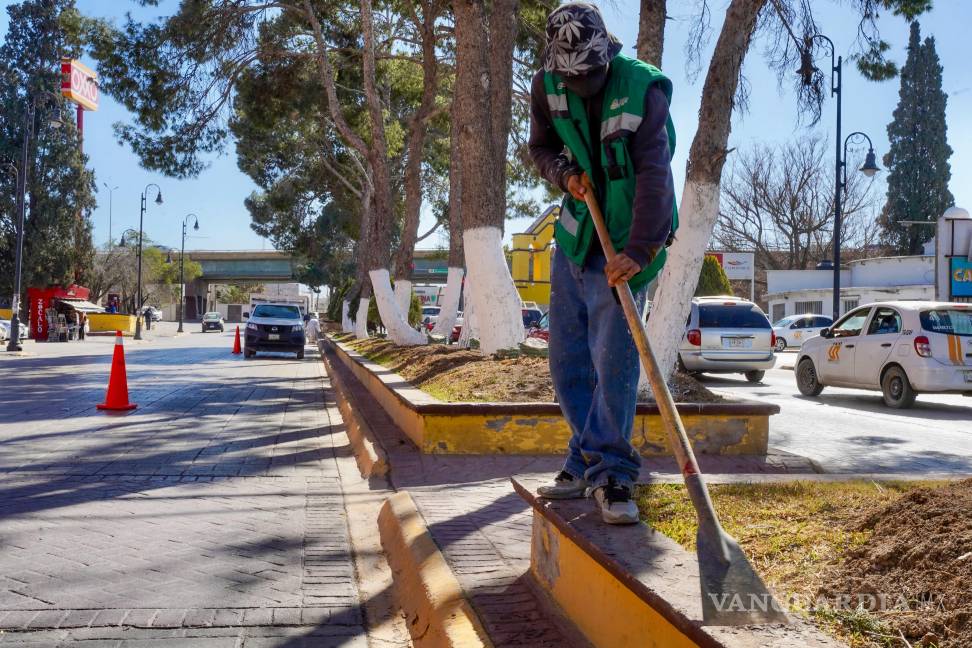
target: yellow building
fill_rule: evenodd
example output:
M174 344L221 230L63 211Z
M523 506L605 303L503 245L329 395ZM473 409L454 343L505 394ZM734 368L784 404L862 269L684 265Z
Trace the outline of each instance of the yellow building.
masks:
M523 302L535 302L545 308L549 306L550 298L550 273L555 244L553 239L555 222L559 215L560 206L553 206L546 209L529 227L526 232L512 235L512 253L511 274Z

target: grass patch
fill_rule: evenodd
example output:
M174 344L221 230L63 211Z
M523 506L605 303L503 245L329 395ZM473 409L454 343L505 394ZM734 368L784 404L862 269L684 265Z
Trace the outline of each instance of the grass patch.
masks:
M828 573L839 568L846 553L865 546L873 531L856 529L854 522L866 513L891 504L903 494L920 488L941 487L946 482L883 482L849 481L839 483L801 482L762 484L715 485L710 487L711 495L725 530L738 541L763 579L792 610L807 617L819 627L856 648L904 646L880 616L864 610L847 611L824 609L809 610L807 605L815 602ZM644 520L688 550L694 551L697 531L696 515L683 485L652 484L639 487L635 495Z

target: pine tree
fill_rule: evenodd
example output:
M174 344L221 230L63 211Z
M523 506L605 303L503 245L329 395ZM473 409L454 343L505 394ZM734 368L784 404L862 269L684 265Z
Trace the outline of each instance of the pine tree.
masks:
M695 294L697 296L708 296L731 295L733 294L732 288L725 272L716 257L707 254L704 258Z
M884 156L884 163L889 170L887 200L880 218L883 242L900 254L921 254L923 244L933 236L934 228L927 226L911 226L900 224L901 220L934 221L954 202L948 187L951 173L948 161L953 149L947 144L945 114L947 96L942 89L942 68L936 51L934 37L921 40L919 23L915 21L911 25L907 60L902 70L898 105L887 128L890 144L889 152Z
M9 27L0 51L0 163L21 164L25 114L28 102L37 99L38 107L33 124L34 134L28 153L27 205L23 257L23 287L83 282L93 259L90 214L95 205L93 173L85 169L86 157L79 151L77 130L73 120L73 112L59 95L61 55L78 56L80 52L80 21L72 0L26 0L8 7ZM13 290L16 220L16 175L0 165L0 299L8 300ZM58 129L49 124L54 116L63 123ZM47 101L47 92L56 95Z

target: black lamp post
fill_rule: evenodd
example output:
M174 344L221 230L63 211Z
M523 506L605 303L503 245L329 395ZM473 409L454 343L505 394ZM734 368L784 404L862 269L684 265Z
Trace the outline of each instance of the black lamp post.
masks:
M34 133L36 110L40 100L49 101L53 98L59 100L58 94L46 92L28 100L25 104L25 117L21 156L21 163L18 170L15 165L9 165L19 171L18 176L17 207L17 222L15 252L14 291L11 302L12 309L10 331L10 337L7 347L7 351L20 351L19 336L20 322L19 318L20 298L22 287L22 262L25 224L27 175L29 162L29 151ZM55 128L61 126L63 122L58 118L52 118L49 124Z
M160 186L150 183L145 188L141 195L140 212L140 218L138 236L137 287L136 320L136 328L134 339L141 340L142 302L142 252L143 230L143 222L147 204L147 195L150 188L155 187L157 191L157 196L154 202L160 206L163 202Z
M103 181L103 185L109 192L109 223L108 230L109 228L108 245L109 249L112 245L112 219L113 197L113 191L118 189L120 187L116 186L112 187L107 183Z
M197 214L191 213L185 217L182 227L182 239L180 257L180 301L178 306L179 320L178 332L183 332L183 326L185 298L184 294L185 290L184 277L184 251L187 226L190 218L193 218L193 227L194 231L198 231L199 227Z
M874 151L869 137L861 132L852 133L843 142L843 157L841 145L842 107L842 56L837 56L834 43L828 36L816 34L806 39L806 46L801 52L801 65L797 73L802 77L804 84L811 85L813 81L813 74L819 70L813 64L810 46L814 40L819 39L825 42L829 46L831 58L831 96L836 96L836 118L834 226L833 245L833 288L832 315L835 321L840 315L840 278L841 264L840 257L842 208L841 191L846 189L846 151L848 141L857 134L867 138L870 149L864 164L860 170L870 178L880 169L876 166Z

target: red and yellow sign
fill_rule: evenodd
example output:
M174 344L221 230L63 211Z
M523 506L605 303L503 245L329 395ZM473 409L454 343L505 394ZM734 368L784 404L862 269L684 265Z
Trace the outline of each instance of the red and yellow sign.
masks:
M98 110L99 91L97 80L97 76L93 71L76 60L68 58L61 58L61 65L62 78L61 87L61 94L65 97L87 110L94 111Z

